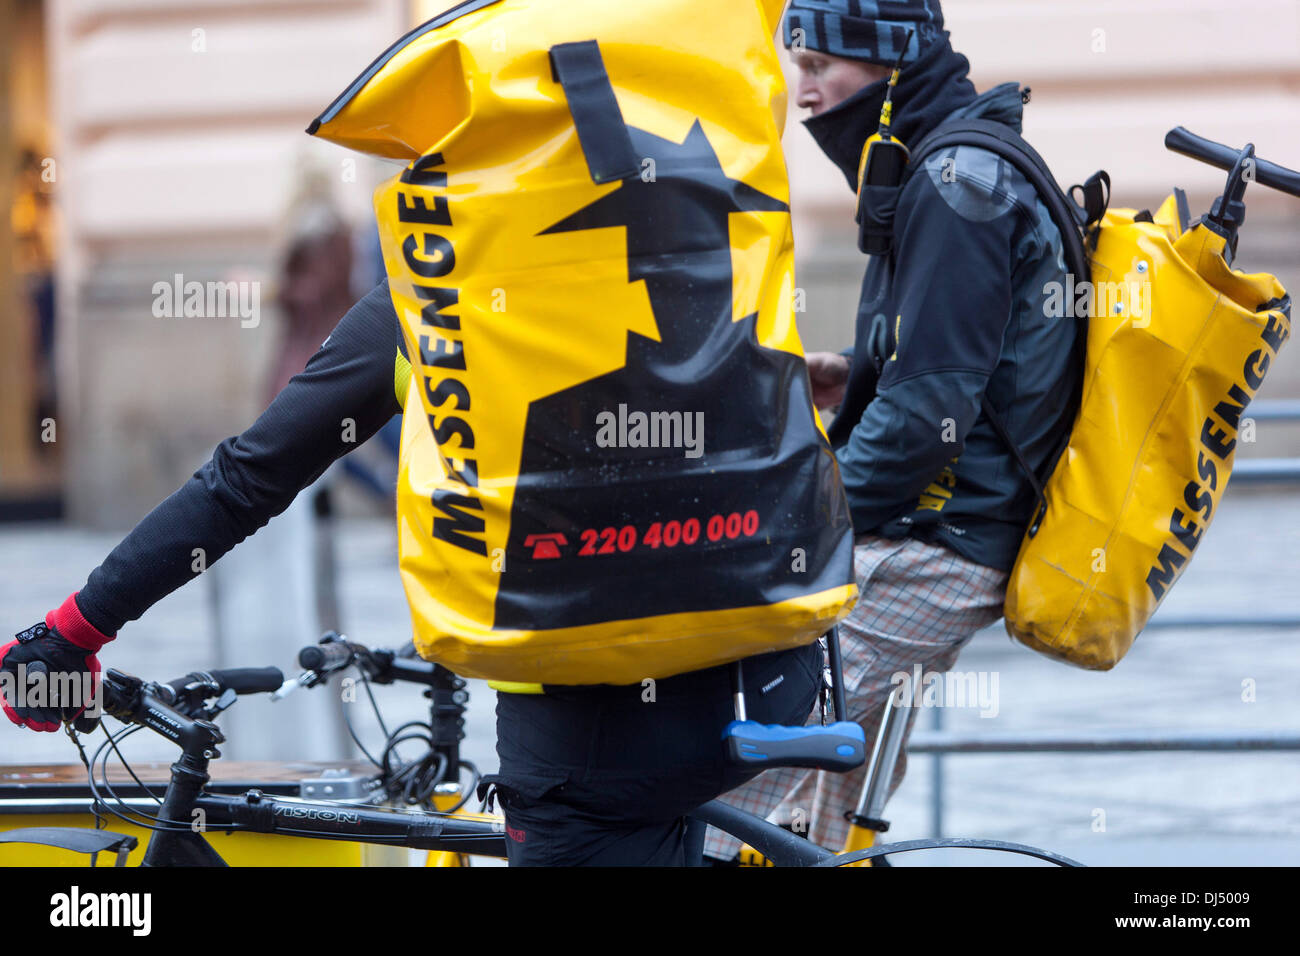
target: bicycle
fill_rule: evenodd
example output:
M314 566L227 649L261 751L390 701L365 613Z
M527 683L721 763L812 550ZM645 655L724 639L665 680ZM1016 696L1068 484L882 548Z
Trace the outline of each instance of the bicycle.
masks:
M309 670L287 683L278 667L202 671L165 684L150 683L111 668L104 676L101 689L102 711L127 725L106 739L88 760L82 748L95 817L110 816L151 833L142 865L225 865L222 857L205 838L207 834L245 832L431 850L453 856L432 862L443 866L465 852L504 856L503 828L486 817L461 813L455 804L445 812L413 811L381 806L399 799L404 787L418 801L428 800L443 782L437 768L446 766L445 752L435 754L431 768L392 765L393 742L384 750L390 773L376 775L362 787L370 792L359 799L309 799L255 787L240 793L221 793L210 788L209 764L221 756L218 746L226 739L213 719L243 695L286 692L296 686L313 686L329 674ZM181 747L181 757L171 764L168 783L161 798L130 769L118 746L122 739L142 729L153 730ZM0 833L0 843L31 842L89 853L112 852L121 866L137 838L98 829L40 828ZM392 652L364 650L368 660L385 671L367 679L383 684L400 680L423 684L432 691L434 712L458 692L459 679L432 664ZM107 761L116 753L136 784L129 802L118 794L107 773ZM411 740L411 726L403 725L397 733ZM314 792L323 793L328 785L323 779ZM157 807L151 814L143 807L151 802ZM90 721L83 721L81 732L88 730Z
M468 694L464 681L439 665L416 658L412 650L373 650L332 633L298 655L304 671L288 682L277 667L201 671L162 685L109 669L101 688L103 712L124 723L88 759L78 740L90 787L97 828L49 827L10 830L0 834L0 843L57 847L90 855L93 866L100 853L111 854L119 867L138 846L138 837L98 828L102 813L150 833L142 866L225 866L227 862L206 837L218 833L262 834L276 844L292 838L429 851L428 865L463 865L471 857L505 857L505 830L502 818L464 810L478 778L477 769L458 755ZM365 685L407 682L424 686L431 705L430 723L405 723L389 734L380 759L371 758L380 772L363 784L365 799L310 799L255 787L241 793L213 790L209 771L225 738L213 719L243 695L269 693L281 696L301 687L316 687L350 666L357 666ZM939 846L964 846L1024 853L1064 867L1078 863L1032 847L977 840L914 841L839 855L752 815L713 800L692 816L734 834L775 866L856 865L877 856ZM734 758L752 767L844 764L852 759L832 752L844 745L842 721L819 728L764 728L743 719L743 686L737 686L738 720L728 727L727 739ZM141 729L153 730L181 747L162 797L152 792L125 763L118 742ZM108 778L107 761L114 752L123 760L139 792L120 796ZM430 747L418 760L392 764L397 745L419 739ZM830 682L838 717L843 715L843 693L837 679ZM838 670L838 646L833 634L828 642L833 678ZM397 809L390 804L401 801L422 809ZM140 810L152 800L158 807L152 815ZM473 782L467 787L459 780L467 768Z
M212 719L242 694L279 691L288 686L277 668L241 669L200 673L161 686L110 669L103 683L105 712L129 725L97 750L92 761L84 757L96 812L102 806L124 821L152 831L144 865L225 864L220 855L199 834L210 831L249 832L425 849L443 866L473 855L504 856L503 824L491 817L463 811L469 795L461 796L460 719L467 697L462 680L438 665L415 659L412 651L372 651L329 634L319 648L305 648L304 671L292 686L316 686L336 671L357 662L367 682L411 681L426 685L431 701L430 756L392 770L387 759L401 740L391 734L382 759L379 789L385 798L430 803L440 809L412 811L376 808L375 804L307 800L251 789L240 795L211 792L208 768L224 738ZM961 847L998 850L1031 856L1061 866L1079 866L1075 861L1037 848L989 840L923 840L873 846L876 835L888 828L881 815L901 736L891 699L871 757L867 779L844 850L837 853L715 800L699 808L692 816L738 837L766 862L778 865L860 865L885 856L922 849ZM764 727L746 720L739 666L733 669L737 718L723 732L732 760L757 770L788 765L847 771L867 759L861 729L846 718L835 631L826 640L836 721L826 723L824 694L822 727ZM183 749L160 799L132 774L138 788L159 805L157 817L134 820L100 800L93 769L103 753L116 752L118 740L145 727L161 734ZM1179 126L1165 137L1168 149L1229 172L1224 191L1205 218L1227 241L1226 261L1232 260L1245 212L1243 193L1252 181L1300 197L1300 173L1256 158L1252 144L1238 150L1196 136ZM132 836L87 829L54 827L0 832L0 844L26 842L89 853L114 852L120 865L138 841ZM282 824L286 821L312 821L313 829ZM205 820L202 828L193 827L196 811Z

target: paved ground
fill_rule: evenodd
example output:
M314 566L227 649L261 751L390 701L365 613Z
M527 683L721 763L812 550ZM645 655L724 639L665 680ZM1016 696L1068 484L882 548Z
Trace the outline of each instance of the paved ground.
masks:
M1300 864L1300 754L1168 754L954 756L944 759L945 834L1014 840L1054 849L1090 863ZM944 729L976 733L1039 730L1082 732L1095 728L1148 730L1153 734L1175 730L1300 731L1300 629L1150 629L1119 668L1107 674L1081 672L1040 658L993 629L976 637L957 667L998 677L998 716L983 719L975 709L944 709ZM1300 496L1232 494L1162 614L1181 617L1267 614L1300 617L1296 570L1300 549ZM0 613L9 632L29 625L78 585L114 543L114 536L57 525L0 527ZM409 630L395 565L393 528L387 521L353 520L342 523L339 541L341 613L350 636L373 645L399 644ZM201 578L160 603L140 621L128 626L105 657L107 664L154 678L169 678L218 660L209 586ZM915 756L907 780L890 806L893 840L930 835L931 757ZM75 760L65 738L0 730L0 763ZM465 751L486 771L493 769L493 692L474 682ZM389 722L420 716L422 701L409 688L378 691ZM284 706L257 700L241 703L246 728L291 722ZM168 759L166 742L140 735L129 752L143 759ZM288 648L246 663L293 664ZM1253 681L1254 702L1243 701L1243 681ZM967 862L1003 863L980 853ZM284 616L288 609L272 605L265 614ZM919 727L928 727L933 711L921 715ZM916 864L944 862L934 853ZM359 721L371 742L373 725Z

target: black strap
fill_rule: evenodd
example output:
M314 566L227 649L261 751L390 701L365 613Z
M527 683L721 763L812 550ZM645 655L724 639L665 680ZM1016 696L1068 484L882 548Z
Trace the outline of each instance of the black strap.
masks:
M1180 235L1187 232L1190 228L1191 215L1187 195L1185 191L1178 187L1174 187L1173 192L1175 197L1177 213L1180 230Z
M1095 243L1095 230L1104 216L1109 205L1111 186L1110 177L1106 171L1100 170L1091 175L1082 185L1075 185L1070 188L1068 195L1073 199L1074 194L1077 189L1082 197L1078 204L1084 212L1083 224L1086 238Z
M555 45L549 50L553 77L563 89L593 182L600 184L632 178L639 174L640 165L602 58L597 40L589 40Z
M914 172L929 155L946 147L964 145L985 149L1010 163L1021 172L1036 190L1062 235L1066 265L1080 281L1091 274L1084 240L1084 229L1101 219L1109 199L1109 176L1103 172L1096 173L1083 187L1074 187L1083 191L1086 200L1082 206L1072 200L1058 184L1041 156L1010 127L996 121L977 119L961 119L940 124L912 150L908 173Z
M1062 236L1065 266L1081 282L1091 277L1087 246L1095 240L1097 227L1105 213L1110 197L1110 178L1104 170L1094 173L1082 186L1074 186L1068 195L1058 184L1044 160L1020 135L1004 124L990 120L960 119L941 124L912 150L908 176L930 155L943 148L965 145L984 149L1007 161L1025 176L1042 200ZM1046 511L1045 483L1068 444L1070 429L1065 432L1044 463L1041 475L1032 469L985 394L981 398L982 410L1002 442L1008 447L1033 488L1036 504L1027 532L1031 537L1036 533ZM1087 314L1072 308L1077 325L1074 349L1075 360L1080 372L1080 387L1074 396L1069 417L1072 426L1080 404L1087 335ZM1080 192L1083 202L1076 202L1071 196L1076 189Z
M986 393L981 396L981 408L1000 439L1010 450L1031 484L1036 497L1036 505L1029 522L1028 533L1030 537L1036 534L1046 509L1047 499L1043 481L1028 463L1019 447L1013 439L993 407ZM1049 459L1054 463L1059 456L1058 452Z

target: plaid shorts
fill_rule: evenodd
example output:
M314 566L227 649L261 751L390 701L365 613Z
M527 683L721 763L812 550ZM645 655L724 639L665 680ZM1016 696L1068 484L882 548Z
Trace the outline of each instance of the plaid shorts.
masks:
M867 535L856 540L855 569L860 595L856 606L839 628L848 716L863 726L869 748L874 743L888 696L897 685L892 676L920 665L923 673L943 673L951 668L964 644L978 631L1002 617L1007 573L971 562L948 549L911 539L893 540ZM795 768L772 769L719 799L781 825L805 823L810 840L838 851L849 831L844 812L856 808L866 776L866 766L845 774ZM704 851L719 860L734 858L741 844L734 838L710 827ZM898 787L906 771L905 746L894 772L890 793ZM904 743L911 732L918 707L909 707ZM819 721L820 713L815 709L808 722Z

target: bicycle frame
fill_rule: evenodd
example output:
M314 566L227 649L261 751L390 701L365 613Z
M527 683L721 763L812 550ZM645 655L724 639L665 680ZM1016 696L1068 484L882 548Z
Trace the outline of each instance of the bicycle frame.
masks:
M439 814L423 811L405 811L265 795L256 789L239 796L199 794L188 804L189 812L198 811L205 824L201 827L174 821L175 829L156 831L150 839L143 866L225 866L224 861L203 836L204 831L235 827L241 831L385 845L397 845L411 849L505 857L504 829L491 821L464 816Z
M116 704L109 711L124 720L154 730L180 746L181 755L170 767L170 778L144 854L143 866L226 866L226 862L205 837L205 833L238 832L377 845L430 851L429 865L456 865L464 855L506 856L504 820L484 815L384 808L366 804L308 800L251 789L241 794L208 793L210 760L219 758L224 737L215 722L181 713L158 697L153 686L110 670L104 687ZM434 747L456 770L459 766L459 742L463 735L464 682L445 668L389 656L380 681L396 679L425 684L431 703ZM701 808L696 817L740 834L778 865L813 865L832 854L755 817L714 802ZM434 794L434 804L452 798L451 794ZM43 842L33 830L32 842Z
M308 800L251 789L241 794L208 793L210 760L221 757L217 745L225 741L216 723L171 708L158 694L158 686L109 670L104 686L115 703L108 713L166 736L181 748L181 756L170 766L170 779L144 855L143 866L224 866L228 864L204 836L209 832L241 832L431 851L429 865L457 865L464 855L506 856L504 820L484 815L384 808L368 804ZM870 858L924 847L935 841L922 841L838 854L754 816L715 800L697 809L691 817L733 834L777 866L869 865ZM384 675L427 685L426 695L431 699L434 746L454 768L458 765L465 695L464 682L440 666L388 657ZM1060 865L1079 865L1035 848L989 841L941 841L943 845L997 849L1026 854ZM62 843L52 838L53 830L9 831L10 842L26 831L29 842L71 847L80 832L83 853L87 832L105 840L103 831L64 829ZM454 796L445 792L431 797L435 804ZM879 772L880 756L875 755L872 778ZM843 699L836 701L837 716L842 715ZM859 817L854 824L877 822Z
M388 845L453 853L472 853L505 856L504 828L486 820L421 811L408 811L270 796L255 788L240 796L205 794L210 761L221 755L216 745L225 741L217 725L207 720L189 718L163 705L145 691L134 705L133 719L176 741L183 751L171 768L171 778L156 818L161 829L153 832L144 856L143 866L226 865L202 835L205 830L232 827L245 831ZM453 694L463 688L463 681L441 668L428 669L427 664L405 679L426 683L439 729L437 744L457 760L463 699L453 700Z

